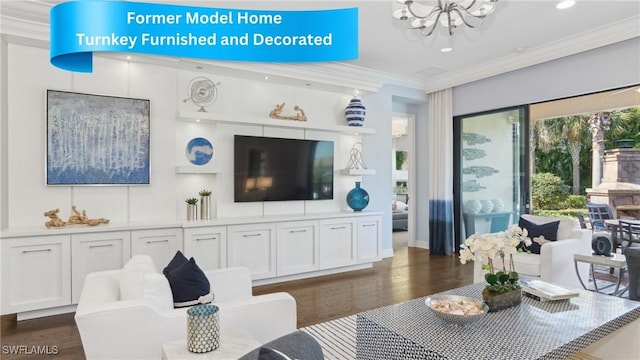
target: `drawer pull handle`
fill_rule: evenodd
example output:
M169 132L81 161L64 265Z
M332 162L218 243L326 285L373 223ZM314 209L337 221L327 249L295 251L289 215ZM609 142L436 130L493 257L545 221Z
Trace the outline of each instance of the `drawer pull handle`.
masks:
M53 250L50 248L46 248L48 249L29 250L23 250L22 252L23 254L30 253L46 252L50 252Z
M345 226L340 226L336 227L331 227L331 230L345 229L347 227Z
M376 224L364 224L363 227L369 227L376 226Z
M113 244L105 244L101 245L90 245L89 248L99 248L108 247L112 247L115 245Z
M308 231L306 229L302 229L300 230L290 230L290 233L303 233Z
M147 244L158 243L167 243L170 241L167 239L163 239L165 240L150 240L146 242Z
M243 234L243 237L253 237L259 236L263 235L260 233L254 233L256 234Z
M196 238L196 241L204 241L217 240L218 238L214 236L215 237L200 238Z

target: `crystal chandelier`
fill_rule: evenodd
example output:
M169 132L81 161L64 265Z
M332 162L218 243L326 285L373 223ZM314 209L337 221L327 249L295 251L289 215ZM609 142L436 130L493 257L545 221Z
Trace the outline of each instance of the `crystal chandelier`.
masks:
M482 24L485 18L495 10L497 0L438 0L424 1L428 4L423 4L412 0L397 0L395 1L403 6L393 12L393 17L402 21L406 24L408 28L421 31L424 36L428 36L433 33L438 23L447 28L450 35L453 35L454 30L459 26L463 24L469 27L474 28Z

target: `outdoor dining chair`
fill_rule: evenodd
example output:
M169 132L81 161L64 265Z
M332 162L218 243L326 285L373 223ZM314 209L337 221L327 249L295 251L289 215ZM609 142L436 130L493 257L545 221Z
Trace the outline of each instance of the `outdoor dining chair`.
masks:
M622 250L622 253L625 254L626 250L631 247L640 248L640 222L636 221L619 220L617 241Z
M609 231L604 221L606 220L613 219L612 213L610 208L608 204L592 203L587 203L587 207L589 219L589 221L591 224L592 230L597 231L602 231L600 230Z

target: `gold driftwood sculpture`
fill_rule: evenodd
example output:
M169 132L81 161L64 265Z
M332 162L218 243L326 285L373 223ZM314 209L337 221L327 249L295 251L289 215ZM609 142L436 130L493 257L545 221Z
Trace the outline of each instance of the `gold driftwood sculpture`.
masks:
M270 118L288 120L302 121L306 121L307 119L306 115L303 109L297 105L294 106L294 110L295 110L297 114L288 116L282 114L285 103L283 102L282 104L276 105L274 109L273 108L269 114Z
M86 214L86 210L78 211L75 205L73 205L72 210L73 214L69 218L67 222L64 222L58 215L60 209L55 209L44 212L44 216L49 218L49 221L45 222L45 226L48 228L55 227L63 227L67 225L81 225L96 226L102 224L108 224L110 220L103 218L92 219L88 218Z

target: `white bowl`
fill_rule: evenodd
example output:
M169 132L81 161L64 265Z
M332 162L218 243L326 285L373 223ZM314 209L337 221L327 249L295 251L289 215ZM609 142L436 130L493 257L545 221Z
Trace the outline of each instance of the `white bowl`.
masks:
M483 302L477 299L455 295L433 295L426 298L425 301L426 307L437 316L448 322L459 324L463 324L475 321L486 315L490 308ZM454 314L437 310L433 308L433 302L445 302L455 304L459 304L463 303L466 305L472 305L477 308L480 312L476 314Z

